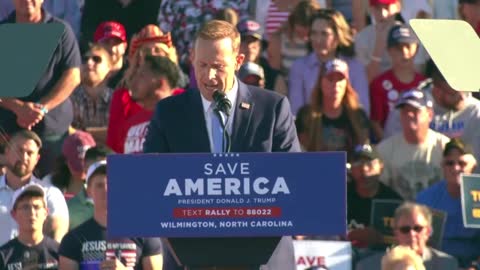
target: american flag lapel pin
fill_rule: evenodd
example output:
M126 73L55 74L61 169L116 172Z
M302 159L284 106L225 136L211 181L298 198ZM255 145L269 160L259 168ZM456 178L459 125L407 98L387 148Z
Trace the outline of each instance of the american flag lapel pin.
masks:
M242 102L241 102L240 106L242 109L246 109L246 110L250 109L250 105L251 107L250 103Z

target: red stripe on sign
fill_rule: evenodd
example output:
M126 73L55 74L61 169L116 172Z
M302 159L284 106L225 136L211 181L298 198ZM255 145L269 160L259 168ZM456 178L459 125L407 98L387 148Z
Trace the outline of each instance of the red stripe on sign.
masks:
M246 218L251 217L281 217L282 212L280 207L219 207L215 208L173 208L173 217L176 218L235 218L242 217Z

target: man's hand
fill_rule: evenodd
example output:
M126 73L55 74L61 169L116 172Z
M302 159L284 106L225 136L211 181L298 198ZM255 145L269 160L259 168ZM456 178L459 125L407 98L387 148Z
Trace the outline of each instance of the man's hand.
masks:
M15 110L14 111L17 117L17 123L20 127L28 129L32 128L42 120L44 116L45 115L41 105L30 102L25 102Z
M351 230L348 234L347 238L351 241L356 243L357 246L364 246L366 247L372 245L378 244L382 242L382 235L374 229L372 228L366 227L368 228L357 229Z
M100 269L103 270L116 270L127 269L127 267L125 267L125 265L116 258L113 260L107 260L103 261L100 265Z

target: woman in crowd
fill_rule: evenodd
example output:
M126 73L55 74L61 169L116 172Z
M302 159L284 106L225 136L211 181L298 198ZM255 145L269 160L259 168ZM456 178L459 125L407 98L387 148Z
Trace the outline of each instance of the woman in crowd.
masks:
M349 78L348 66L346 62L340 59L336 58L325 63L324 67L321 69L317 83L314 88L308 109L308 113L303 114L305 119L299 119L304 122L306 137L305 147L307 151L345 151L350 154L356 145L369 143L370 123L365 112L360 106L357 94L351 84Z
M347 63L349 70L349 77L352 85L359 96L360 102L368 116L369 108L369 92L368 83L364 67L361 63L354 59L354 45L350 27L341 13L335 10L329 9L322 9L313 16L311 21L309 38L312 52L306 56L298 59L293 63L289 77L289 99L291 103L293 113L297 115L298 109L307 103L314 88L316 81L312 78L317 78L321 64L338 57Z

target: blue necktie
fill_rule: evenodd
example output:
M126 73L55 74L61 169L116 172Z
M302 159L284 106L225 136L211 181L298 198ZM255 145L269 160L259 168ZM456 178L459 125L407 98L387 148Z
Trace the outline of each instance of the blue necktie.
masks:
M223 151L223 134L224 130L220 121L222 121L219 112L215 112L214 110L214 106L213 105L210 111L211 113L212 126L211 129L212 135L213 147L212 152L215 153L222 153Z

